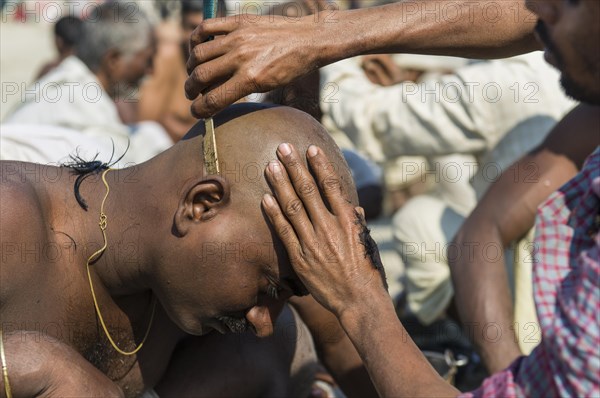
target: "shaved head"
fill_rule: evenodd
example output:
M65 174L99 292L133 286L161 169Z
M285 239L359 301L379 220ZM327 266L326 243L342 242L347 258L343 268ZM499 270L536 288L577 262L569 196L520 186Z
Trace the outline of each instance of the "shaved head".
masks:
M154 178L160 181L163 203L169 201L174 204L172 222L170 236L157 242L162 260L155 273L155 292L175 322L188 333L203 334L208 328L241 331L253 326L259 336L268 335L286 297L308 293L294 272L283 244L271 226L261 204L263 195L272 191L265 177L265 170L270 161L277 160L276 150L281 143L290 143L303 155L311 144L319 146L329 159L328 170L335 169L341 178L340 190L347 201L358 206L358 199L350 171L340 150L325 130L314 118L296 109L258 104L245 103L232 106L219 114L214 119L220 171L219 175L210 175L206 171L203 160L204 122L198 122L180 142L151 161L153 165ZM180 286L176 291L168 286Z
M262 104L245 103L232 106L214 117L215 131L220 168L220 175L235 187L237 192L252 196L252 200L260 200L263 194L271 192L264 177L264 170L269 162L276 159L276 150L279 144L286 142L294 145L300 153L305 153L311 144L319 146L326 154L342 178L346 197L354 204L358 205L356 191L349 169L340 150L325 129L311 116L301 111L292 108ZM199 123L184 137L184 141L194 139L200 143L205 133L203 121ZM203 159L202 147L199 152L192 150L199 155L199 160ZM191 145L190 149L198 146Z

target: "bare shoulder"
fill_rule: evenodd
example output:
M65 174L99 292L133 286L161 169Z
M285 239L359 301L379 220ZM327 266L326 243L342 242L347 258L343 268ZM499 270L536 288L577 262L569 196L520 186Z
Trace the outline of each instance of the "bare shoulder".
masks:
M42 209L38 193L30 176L34 174L38 165L22 162L0 161L0 206L2 223L0 225L0 229L2 232L2 239L10 237L4 232L25 232L36 225L41 225L40 217Z
M39 251L46 239L43 227L43 213L39 194L27 173L34 173L37 168L42 166L22 162L0 161L0 244L2 251L0 273L0 278L3 282L0 291L0 298L5 299L10 296L11 286L18 288L18 279L28 280L28 271L39 259Z

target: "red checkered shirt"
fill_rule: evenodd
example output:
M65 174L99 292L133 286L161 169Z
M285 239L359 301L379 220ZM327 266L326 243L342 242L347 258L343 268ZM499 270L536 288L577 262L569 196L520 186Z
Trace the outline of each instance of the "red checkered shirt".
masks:
M506 369L487 378L479 389L463 395L466 397L600 397L600 236L599 232L600 218L600 147L588 158L581 172L547 199L539 208L536 227L535 263L533 269L534 297L542 335L541 344L528 356L520 357Z

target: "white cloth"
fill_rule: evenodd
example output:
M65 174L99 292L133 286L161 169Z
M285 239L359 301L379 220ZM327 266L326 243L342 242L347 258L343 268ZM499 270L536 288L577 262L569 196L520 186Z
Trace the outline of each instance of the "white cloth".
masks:
M86 136L77 131L60 127L44 125L5 124L0 126L0 160L14 160L56 166L72 161L71 155L76 155L85 160L98 160L112 164L112 168L123 168L129 165L123 161L113 164L120 156L122 152L117 152L109 136Z
M548 118L555 121L576 104L561 93L559 86L559 74L545 63L540 51L508 59L477 62L458 69L454 73L429 78L419 83L404 83L388 87L377 86L370 82L359 65L357 59L349 59L327 66L321 70L321 107L324 115L323 123L329 130L342 130L360 151L367 154L371 159L379 162L406 155L429 156L457 153L480 154L493 149L500 140L512 131L528 129L527 120Z
M66 128L81 134L81 143L87 142L86 139L100 139L103 143L107 137L114 142L115 154L120 156L126 149L130 140L130 146L123 160L124 163L140 163L147 160L171 146L172 142L168 135L160 125L152 122L144 122L131 127L123 124L120 119L114 102L103 89L96 77L77 57L71 56L66 59L56 68L31 86L25 94L21 105L5 119L5 125L42 125ZM58 152L53 155L45 151L51 156L37 160L42 163L56 162L73 151L74 146L68 153ZM40 138L40 132L31 136L23 136L18 140L24 145L34 147L38 144L35 140ZM12 157L11 160L24 160ZM80 144L76 138L73 143Z

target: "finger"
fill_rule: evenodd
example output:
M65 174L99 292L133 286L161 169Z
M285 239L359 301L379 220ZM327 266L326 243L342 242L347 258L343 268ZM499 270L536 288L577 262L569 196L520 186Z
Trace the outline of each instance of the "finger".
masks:
M189 76L197 66L217 58L227 53L228 49L227 42L224 38L220 37L211 41L199 44L191 48L189 57L186 64L186 69Z
M238 75L234 75L232 78L216 86L206 93L198 96L193 102L191 106L191 113L198 118L206 118L210 117L242 98L257 91L256 84L248 79L241 79Z
M369 72L374 76L373 78L378 84L382 86L386 86L390 85L391 78L387 75L387 71L384 68L379 62L373 61L368 64L368 68Z
M380 57L378 61L383 66L381 67L385 68L388 72L390 75L394 69L398 69L392 57L388 55L387 55Z
M380 85L380 83L377 76L369 65L364 65L363 68L365 74L371 83L375 84Z
M381 59L374 59L370 64L373 72L377 77L378 80L382 86L387 86L391 85L392 78L389 70L385 64Z
M290 144L285 143L278 146L277 154L284 165L290 178L291 183L295 192L299 196L307 210L311 220L316 224L320 220L330 214L324 203L316 183L314 179L305 165L304 161L294 147Z
M287 218L295 230L297 235L302 241L311 242L314 240L314 231L312 223L308 216L302 201L297 195L290 181L288 173L281 163L277 161L271 161L267 167L266 173L267 179L273 190L283 213Z
M202 21L193 32L190 38L190 47L192 48L206 41L211 36L224 35L229 33L239 27L239 22L240 20L238 16L230 16L232 17L215 18Z
M294 229L284 215L277 201L269 194L265 194L261 203L266 214L276 233L283 243L286 250L291 261L298 254L298 249L300 245L298 238ZM294 260L290 262L294 265Z
M337 170L336 164L330 161L321 149L315 145L311 145L308 149L307 154L308 162L318 182L320 188L328 202L334 215L339 216L348 214L349 207L352 208L351 201L347 199L346 195L342 187L341 178Z
M185 81L184 87L187 98L191 100L196 98L209 87L213 86L218 81L224 81L234 73L235 66L230 62L226 62L227 57L225 56L220 59L211 61L197 66L195 68Z

